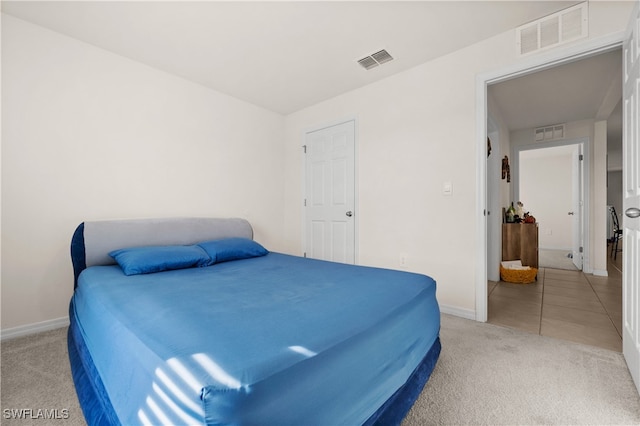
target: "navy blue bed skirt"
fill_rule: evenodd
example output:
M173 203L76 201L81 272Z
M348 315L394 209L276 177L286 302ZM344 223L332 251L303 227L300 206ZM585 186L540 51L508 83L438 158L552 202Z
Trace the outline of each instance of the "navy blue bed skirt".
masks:
M99 426L120 425L118 418L112 406L101 379L96 370L89 352L77 324L72 301L70 307L70 324L67 336L68 351L72 375L77 395L87 424Z
M399 425L407 414L419 396L430 376L434 368L441 352L441 345L439 337L438 337L422 361L414 371L405 384L399 389L365 422L365 426Z

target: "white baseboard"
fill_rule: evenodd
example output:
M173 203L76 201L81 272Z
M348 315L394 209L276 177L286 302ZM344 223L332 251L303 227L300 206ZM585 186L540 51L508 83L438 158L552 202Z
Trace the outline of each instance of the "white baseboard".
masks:
M444 305L440 304L440 311L443 313L448 314L459 317L476 321L476 314L475 310L465 309L453 306Z
M600 276L607 277L608 275L608 271L606 270L602 270L594 269L592 272L592 274L596 276Z
M9 339L33 334L54 329L65 327L69 325L69 317L64 317L31 324L6 329L0 330L0 342Z

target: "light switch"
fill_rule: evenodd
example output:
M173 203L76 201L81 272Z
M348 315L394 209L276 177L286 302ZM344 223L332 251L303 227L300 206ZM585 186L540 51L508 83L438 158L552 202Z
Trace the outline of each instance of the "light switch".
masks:
M451 196L453 191L452 183L450 182L444 182L443 185L443 195L447 196Z

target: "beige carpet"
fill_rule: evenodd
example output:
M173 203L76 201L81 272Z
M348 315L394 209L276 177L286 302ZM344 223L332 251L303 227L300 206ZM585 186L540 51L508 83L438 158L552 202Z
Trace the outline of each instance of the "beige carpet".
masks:
M640 425L640 400L621 353L604 349L573 343L502 327L443 315L441 332L442 354L430 380L404 422L404 426L435 425Z
M443 315L441 333L442 353L430 380L402 426L443 425L519 425L553 424L572 425L623 425L640 424L640 401L621 354L603 349L571 343L500 327ZM1 391L2 425L83 425L84 421L76 397L70 375L66 350L66 328L1 342ZM31 409L34 414L39 410L56 410L59 416L67 415L66 419L6 419L6 410Z
M1 342L1 352L0 395L2 414L0 421L1 425L46 425L73 426L86 424L77 399L70 371L66 341L66 328L64 328ZM23 415L22 419L15 418L19 412ZM14 410L13 415L5 410ZM41 418L45 416L54 417L50 419Z

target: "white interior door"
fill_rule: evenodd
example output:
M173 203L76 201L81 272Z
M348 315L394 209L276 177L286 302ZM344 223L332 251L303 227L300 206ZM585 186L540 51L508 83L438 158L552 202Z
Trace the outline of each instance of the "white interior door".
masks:
M623 100L623 208L624 212L622 216L623 242L623 353L636 386L640 391L640 241L640 173L640 10L640 2L637 2L631 18L626 39L623 48L623 67L624 71Z
M306 171L305 228L305 255L310 258L355 264L355 223L356 219L355 200L355 121L349 121L344 123L306 133L305 142Z
M568 213L572 214L572 260L577 269L582 270L583 264L583 234L582 229L583 213L584 205L582 193L583 182L582 169L583 160L582 153L582 145L575 145L572 155L572 211Z

